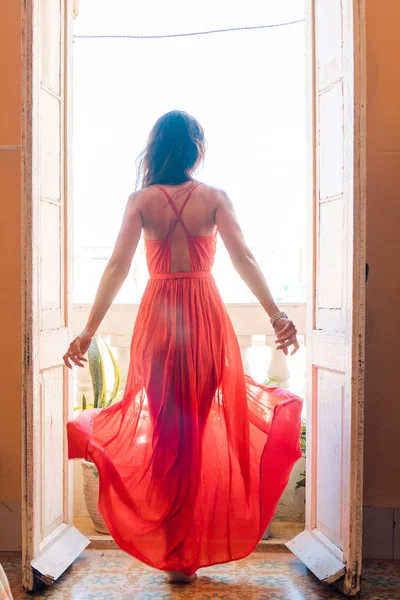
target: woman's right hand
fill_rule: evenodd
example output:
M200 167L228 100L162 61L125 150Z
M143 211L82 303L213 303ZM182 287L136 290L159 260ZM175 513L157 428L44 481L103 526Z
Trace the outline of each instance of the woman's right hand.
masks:
M63 357L64 362L67 367L71 369L72 367L70 360L76 365L80 367L84 367L83 363L88 361L84 357L90 345L93 338L93 335L85 330L84 330L71 342L68 350Z
M275 322L274 326L274 330L277 340L276 338L277 349L283 351L286 356L288 355L288 347L293 346L293 348L290 354L292 356L297 352L299 348L299 344L297 338L297 331L295 326L293 322L288 318L282 317Z

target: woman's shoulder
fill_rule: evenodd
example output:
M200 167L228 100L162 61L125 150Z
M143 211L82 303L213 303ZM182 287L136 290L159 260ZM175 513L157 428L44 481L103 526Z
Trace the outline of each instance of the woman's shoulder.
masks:
M200 188L205 196L209 198L208 199L216 204L220 204L224 202L228 199L228 195L223 189L203 183L202 183Z
M139 209L143 206L149 204L153 198L157 197L158 190L156 186L150 186L148 187L144 187L134 191L129 195L128 201L135 204Z

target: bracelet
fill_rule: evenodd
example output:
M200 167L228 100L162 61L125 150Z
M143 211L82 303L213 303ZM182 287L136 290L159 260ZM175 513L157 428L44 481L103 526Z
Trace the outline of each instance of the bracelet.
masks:
M279 311L281 312L276 313L270 320L272 326L274 327L275 324L279 319L284 318L288 318L287 314L285 312Z

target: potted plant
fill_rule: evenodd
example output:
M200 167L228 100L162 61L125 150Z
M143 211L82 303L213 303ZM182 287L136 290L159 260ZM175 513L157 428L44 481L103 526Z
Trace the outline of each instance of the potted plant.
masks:
M85 410L91 408L105 408L119 400L120 392L120 371L114 355L111 349L105 340L99 336L94 337L88 350L88 365L92 383L93 397L93 402L89 403L84 393L80 405L75 410ZM99 491L99 476L95 463L82 459L83 485L85 502L87 510L96 530L100 533L108 533L107 528L97 507ZM109 371L113 372L110 386L109 379ZM107 369L106 362L110 363L111 369Z
M306 455L306 420L303 418L302 423L300 437L300 445L303 457L307 456ZM306 475L305 471L299 474L301 478L296 484L295 490L305 486L306 479ZM279 381L270 377L268 380L263 383L266 387L270 386L274 387L279 386ZM272 520L271 523L264 534L262 539L269 539L270 535Z
M307 457L306 456L306 420L304 419L303 418L302 423L300 439L300 444L303 458ZM296 489L298 489L302 487L305 487L306 483L306 473L305 471L301 473L300 474L301 479L298 480L296 484Z

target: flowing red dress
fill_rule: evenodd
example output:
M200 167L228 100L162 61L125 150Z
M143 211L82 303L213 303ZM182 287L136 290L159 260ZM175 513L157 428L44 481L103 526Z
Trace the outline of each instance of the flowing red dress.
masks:
M299 442L302 400L283 389L262 386L244 374L239 346L231 323L211 273L216 247L216 235L204 237L190 235L181 217L194 185L179 211L166 191L161 188L177 218L167 239L145 242L150 276L138 313L132 338L129 372L123 399L105 410L82 412L78 418L68 423L69 458L87 458L96 464L100 479L99 509L112 536L122 549L149 565L162 570L180 570L192 575L198 568L239 559L252 552L271 520L294 464L301 455ZM170 272L172 233L179 224L185 231L192 268L191 272Z

